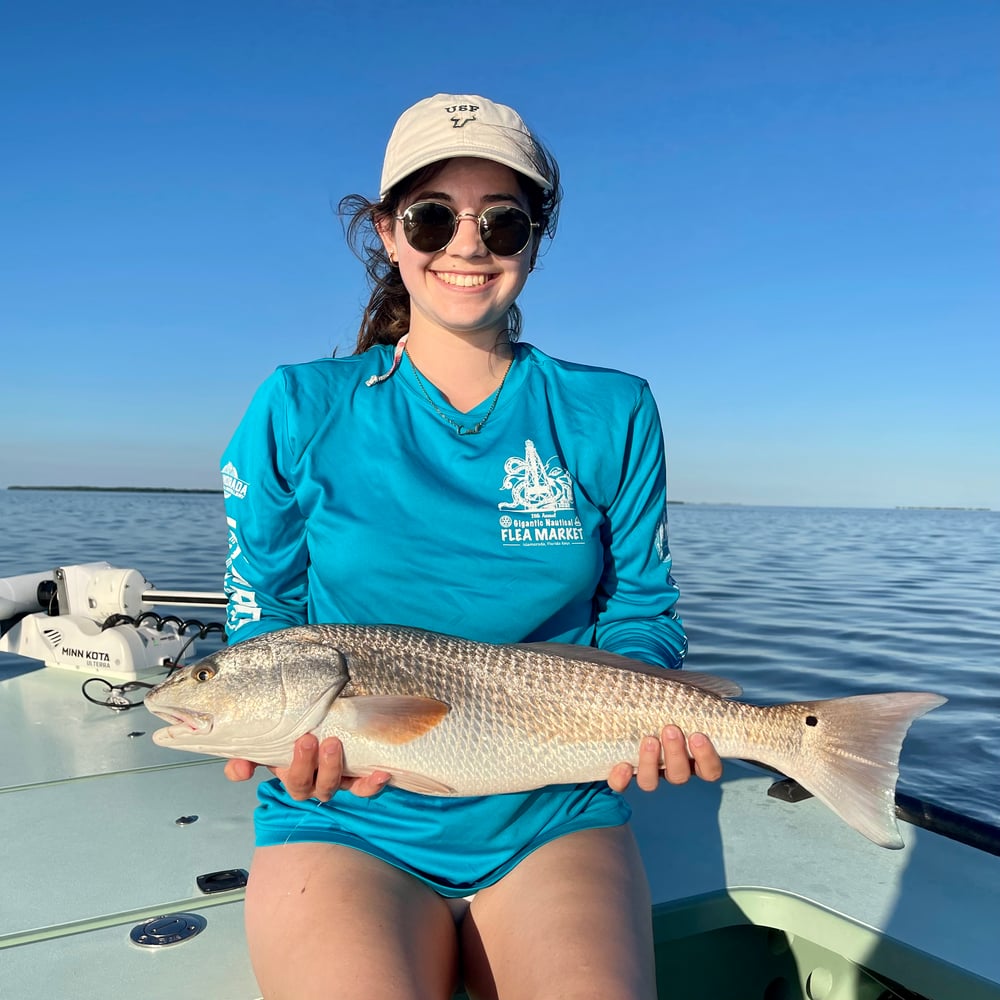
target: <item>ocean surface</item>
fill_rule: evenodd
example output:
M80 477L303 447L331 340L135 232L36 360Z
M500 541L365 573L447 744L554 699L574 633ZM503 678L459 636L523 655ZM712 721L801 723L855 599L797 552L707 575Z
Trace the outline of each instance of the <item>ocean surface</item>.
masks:
M900 790L1000 827L1000 512L685 505L670 506L670 537L675 576L682 590L680 610L690 637L689 667L728 676L743 685L745 700L762 703L894 690L929 690L948 696L947 704L914 723L902 752ZM0 577L48 570L60 565L105 560L117 566L134 567L159 588L221 590L226 550L225 522L220 495L101 493L0 490ZM221 621L219 611L191 608L190 617Z

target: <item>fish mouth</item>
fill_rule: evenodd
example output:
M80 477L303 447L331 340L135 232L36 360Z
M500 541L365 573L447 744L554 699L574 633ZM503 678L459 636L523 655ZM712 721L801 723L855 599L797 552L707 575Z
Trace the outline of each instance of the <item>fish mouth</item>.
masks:
M211 732L213 728L213 719L211 715L190 710L164 706L157 706L153 713L170 724L167 728L157 730L154 734L154 739L157 743L164 741L181 740L196 735L203 736Z

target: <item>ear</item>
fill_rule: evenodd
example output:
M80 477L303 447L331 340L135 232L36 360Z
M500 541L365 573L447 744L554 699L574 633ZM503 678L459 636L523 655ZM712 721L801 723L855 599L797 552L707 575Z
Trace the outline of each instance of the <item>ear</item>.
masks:
M375 228L391 262L396 260L396 242L394 236L394 226L395 220L389 215L379 215L375 217Z

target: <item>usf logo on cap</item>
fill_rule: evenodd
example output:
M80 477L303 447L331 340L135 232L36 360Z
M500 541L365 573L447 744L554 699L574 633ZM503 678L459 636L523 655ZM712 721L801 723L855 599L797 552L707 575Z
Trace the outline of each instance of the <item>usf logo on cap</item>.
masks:
M475 112L479 110L479 105L471 105L461 104L446 108L446 112L454 117L451 118L454 128L461 128L468 122L476 120ZM464 113L466 117L461 117L459 113Z

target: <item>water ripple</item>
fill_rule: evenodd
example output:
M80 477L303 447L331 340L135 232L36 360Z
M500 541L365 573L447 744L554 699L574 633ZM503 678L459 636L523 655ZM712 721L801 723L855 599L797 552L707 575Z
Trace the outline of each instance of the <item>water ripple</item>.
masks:
M743 685L747 699L762 703L892 690L932 690L946 695L950 702L915 724L903 750L901 789L1000 825L1000 793L1000 515L991 512L719 507L671 507L670 542L682 597L679 608L691 641L690 667L727 675Z

